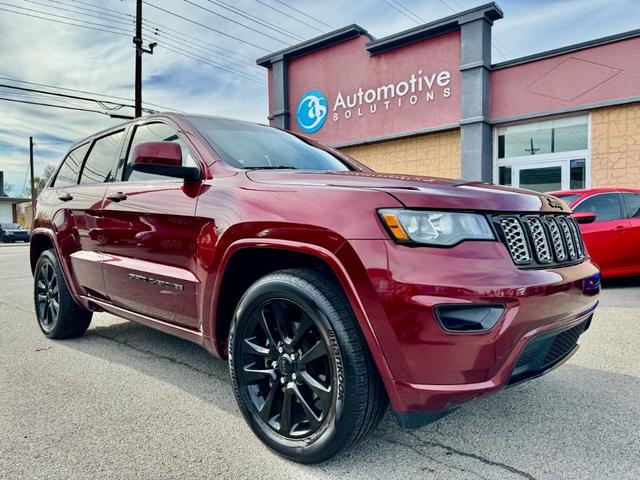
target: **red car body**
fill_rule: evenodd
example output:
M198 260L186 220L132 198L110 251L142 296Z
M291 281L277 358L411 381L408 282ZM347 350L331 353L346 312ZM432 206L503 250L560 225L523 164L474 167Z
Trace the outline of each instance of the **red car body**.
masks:
M598 188L600 189L578 190L553 192L550 194L564 199L574 212L590 212L596 215L595 221L579 225L587 249L594 262L599 266L603 277L614 277L634 275L640 275L640 190L628 189Z
M119 129L124 131L124 153L134 125L161 121L176 129L202 171L201 181L119 182L44 189L40 197L33 227L32 267L44 249L54 247L73 297L85 308L113 313L200 344L217 357L226 357L229 318L239 294L227 289L232 277L262 272L293 262L321 266L332 272L346 294L381 377L392 406L405 425L415 425L471 399L543 373L565 361L576 350L575 340L588 326L599 296L599 271L586 255L564 265L518 267L503 240L463 241L449 248L404 245L394 242L377 214L380 208L398 208L472 211L490 215L498 213L569 216L569 207L541 194L478 183L408 176L378 174L335 151L353 170L339 173L243 170L227 165L189 120L181 115L158 114L97 134L94 138ZM436 317L437 307L453 305L499 305L505 309L495 327L486 332L462 334L445 330ZM526 372L523 351L540 341L557 342L558 338L568 340L565 350L539 369ZM158 288L148 288L151 278Z

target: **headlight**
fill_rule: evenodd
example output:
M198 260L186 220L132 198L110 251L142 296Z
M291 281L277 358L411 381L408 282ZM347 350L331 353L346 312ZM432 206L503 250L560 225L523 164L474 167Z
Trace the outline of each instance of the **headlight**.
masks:
M383 222L387 227L395 240L405 243L415 243L439 246L452 246L464 240L493 240L495 237L485 217L479 214L456 212L422 211L399 209L381 209L379 213Z

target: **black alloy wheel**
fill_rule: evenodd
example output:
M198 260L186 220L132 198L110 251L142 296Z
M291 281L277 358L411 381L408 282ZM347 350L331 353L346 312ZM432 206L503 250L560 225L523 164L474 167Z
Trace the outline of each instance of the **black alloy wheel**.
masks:
M47 337L59 339L76 337L82 335L89 327L92 317L92 312L79 305L71 296L54 250L50 249L42 252L34 269L34 302L37 320L40 328Z
M273 298L265 301L255 309L245 327L240 355L240 384L244 385L253 407L263 421L279 434L289 438L304 437L316 431L327 417L332 403L334 373L330 362L328 345L312 312L307 312L295 302L284 298Z
M41 264L41 267L37 273L36 282L36 310L39 323L45 333L51 332L58 317L60 306L60 292L57 279L54 268L50 261L46 261Z
M386 410L387 401L383 386L349 303L338 282L326 273L308 269L290 269L273 272L258 280L248 288L238 304L231 324L229 336L229 364L234 392L243 416L256 435L269 447L285 457L301 463L318 463L348 449L373 430Z

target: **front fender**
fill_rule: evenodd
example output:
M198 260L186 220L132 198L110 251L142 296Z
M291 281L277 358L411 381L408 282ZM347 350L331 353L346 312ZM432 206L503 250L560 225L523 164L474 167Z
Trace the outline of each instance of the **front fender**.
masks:
M213 319L207 325L203 325L203 333L212 340L208 346L216 356L223 357L219 342L215 341L216 307L220 299L222 280L230 259L237 252L243 249L250 248L279 249L313 256L327 265L338 280L351 306L381 376L385 378L390 375L389 367L364 305L360 294L342 262L335 253L328 249L318 245L283 239L243 238L230 244L223 254L215 275L210 275L207 281L211 287L210 291L206 286L204 290L213 292L206 311L203 318Z

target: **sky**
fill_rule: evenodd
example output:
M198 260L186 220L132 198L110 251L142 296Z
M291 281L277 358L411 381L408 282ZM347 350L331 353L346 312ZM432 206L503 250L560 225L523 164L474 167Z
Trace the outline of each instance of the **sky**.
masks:
M143 55L143 102L147 108L159 111L173 110L218 115L266 123L267 109L266 70L255 65L256 58L342 26L357 23L379 38L485 3L478 0L144 0L143 16L147 22L143 36L145 43L158 42L153 55ZM105 99L104 94L125 98L108 100L129 105L133 104L134 52L132 41L135 0L0 0L0 84L39 89L46 87L17 82L29 82L92 92L87 94L47 88L60 93ZM492 61L497 62L634 29L640 28L640 3L636 0L503 0L497 2L504 12L504 18L494 23ZM41 175L46 165L59 162L72 142L123 121L102 114L23 104L0 100L0 168L13 196L24 195L28 176L29 136L33 136L35 144L35 175ZM103 111L103 107L93 102L50 97L0 86L0 98L58 104ZM124 107L114 113L132 115L132 109Z

